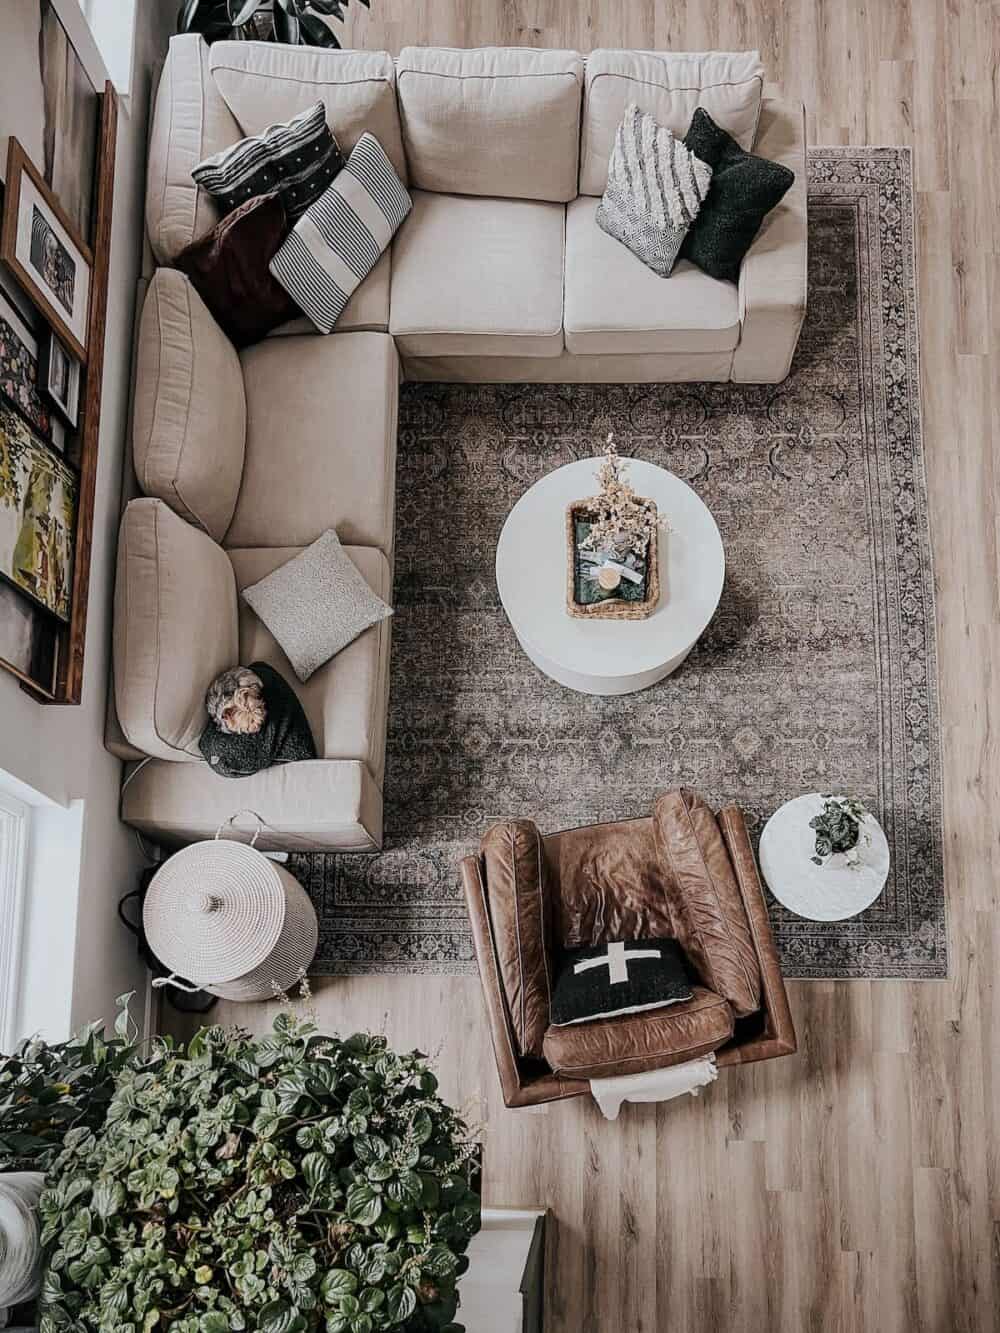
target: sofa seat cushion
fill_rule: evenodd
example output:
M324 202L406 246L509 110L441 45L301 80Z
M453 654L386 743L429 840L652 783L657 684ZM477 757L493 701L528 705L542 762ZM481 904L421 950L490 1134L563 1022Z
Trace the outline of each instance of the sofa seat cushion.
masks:
M115 595L113 662L116 713L128 743L146 755L169 760L202 762L197 741L208 720L203 698L213 679L238 661L238 620L235 579L227 555L209 536L177 515L161 500L140 497L128 503L120 524Z
M733 1035L734 1019L732 1008L721 996L701 986L694 986L692 998L669 1007L567 1026L550 1026L543 1041L544 1058L554 1071L570 1078L584 1079L626 1075L686 1062L718 1049Z
M246 388L248 417L244 473L235 513L224 542L226 547L307 546L332 526L345 544L378 546L386 555L392 551L398 380L398 361L391 337L376 333L347 333L326 337L311 335L267 339L241 353Z
M457 196L414 190L413 211L393 244L390 329L403 356L484 355L558 356L563 348L562 322L565 210L560 204L525 200Z
M334 333L357 332L388 332L389 312L391 257L391 246L381 256L374 268L355 290L336 323ZM306 315L301 314L272 330L268 336L275 337L300 334L316 334L315 327Z
M390 645L390 628L388 620L369 628L303 683L297 679L289 660L264 623L241 597L239 603L239 661L244 662L261 661L275 668L290 685L303 705L320 759L361 759L380 784L384 762ZM253 585L301 553L300 548L231 549L228 553L239 591ZM376 594L388 602L392 594L392 573L386 556L375 547L345 546L345 551Z
M414 187L455 194L565 201L577 194L580 114L584 61L577 51L489 47L472 49L404 47L398 60L397 79L402 132Z
M715 814L697 794L682 788L661 795L654 806L653 825L658 857L668 873L666 883L676 935L702 981L729 1000L737 1016L744 1017L759 1010L761 1002L760 967L743 898Z
M712 278L684 259L679 261L668 278L659 277L628 249L596 224L599 200L582 195L568 205L566 223L565 336L567 350L575 354L728 352L738 345L740 334L738 290L734 284Z

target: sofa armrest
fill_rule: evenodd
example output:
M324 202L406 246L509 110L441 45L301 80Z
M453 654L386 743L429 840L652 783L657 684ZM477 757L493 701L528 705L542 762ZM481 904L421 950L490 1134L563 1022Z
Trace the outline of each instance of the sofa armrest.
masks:
M737 382L778 383L787 376L805 315L807 295L807 168L804 107L800 104L765 99L762 106L754 152L791 168L796 179L780 203L766 217L741 266L738 288L741 337L733 356L732 379Z
M565 1079L540 1066L533 1072L519 1064L513 1030L501 981L486 892L482 861L479 856L467 856L459 863L463 889L471 926L473 942L482 985L491 1037L504 1103L507 1107L514 1108L568 1098L589 1092L589 1083L581 1080Z
M736 874L760 968L764 1030L760 1036L741 1044L734 1044L719 1053L719 1065L757 1061L796 1053L797 1041L781 968L771 929L762 887L742 810L737 806L728 806L719 811L717 818Z

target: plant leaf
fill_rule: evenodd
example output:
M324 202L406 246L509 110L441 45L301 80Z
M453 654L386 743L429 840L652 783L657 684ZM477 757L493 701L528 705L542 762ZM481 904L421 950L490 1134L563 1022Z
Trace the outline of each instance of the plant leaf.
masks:
M276 3L273 12L273 21L275 36L278 42L290 45L296 45L300 43L300 29L298 20L285 9L281 3Z
M201 0L185 0L178 14L177 31L181 33L190 31L194 19L200 6Z
M416 1307L416 1297L412 1288L403 1284L395 1284L387 1294L386 1309L390 1319L393 1323L402 1324L412 1315Z
M307 1325L306 1319L294 1307L283 1301L273 1301L263 1307L260 1311L257 1322L258 1333L303 1333Z
M347 1192L346 1211L349 1219L359 1225L370 1227L376 1223L381 1215L383 1206L381 1197L368 1184L360 1183L352 1186Z
M334 1268L327 1272L321 1284L321 1294L324 1301L328 1304L338 1303L343 1297L353 1295L357 1289L357 1279L354 1274L343 1268Z
M340 49L340 42L332 30L322 18L317 15L302 12L299 16L300 29L304 37L300 36L300 41L304 39L307 45Z
M239 0L227 0L229 13L229 21L233 27L239 27L249 22L260 7L262 0L243 0L242 5ZM233 13L234 4L238 6L237 13Z

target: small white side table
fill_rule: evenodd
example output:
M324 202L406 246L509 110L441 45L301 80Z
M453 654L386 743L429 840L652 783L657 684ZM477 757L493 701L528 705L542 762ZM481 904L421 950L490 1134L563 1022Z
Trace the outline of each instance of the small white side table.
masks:
M847 865L842 854L834 854L820 867L810 859L815 853L815 831L809 827L809 821L823 810L824 798L820 793L811 793L793 799L781 806L768 821L762 832L759 851L761 869L771 893L787 909L804 918L816 921L839 921L858 915L875 901L884 889L890 865L890 853L885 833L872 815L861 825L860 864L854 867ZM871 839L867 846L863 841L865 834Z
M715 614L724 583L725 560L721 536L709 509L689 486L669 471L643 460L628 459L628 479L639 495L653 498L671 526L659 538L661 598L651 617L638 621L571 618L566 609L566 563L565 511L568 504L594 495L598 489L596 474L603 459L591 458L568 463L543 477L516 502L501 531L496 554L496 575L500 599L524 652L541 670L564 686L593 695L622 695L648 687L678 668Z

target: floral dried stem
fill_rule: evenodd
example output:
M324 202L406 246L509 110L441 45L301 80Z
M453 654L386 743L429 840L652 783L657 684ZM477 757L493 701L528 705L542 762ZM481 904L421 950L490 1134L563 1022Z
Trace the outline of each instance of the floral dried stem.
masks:
M644 557L651 537L658 527L667 528L666 515L658 515L655 502L637 495L627 479L628 462L618 455L613 432L608 432L604 460L597 471L599 491L592 501L596 514L587 536L580 545L583 550L606 551L622 557L630 553L638 557Z

